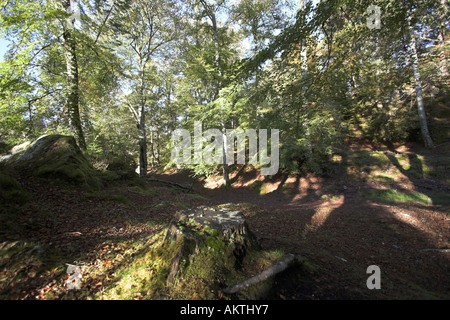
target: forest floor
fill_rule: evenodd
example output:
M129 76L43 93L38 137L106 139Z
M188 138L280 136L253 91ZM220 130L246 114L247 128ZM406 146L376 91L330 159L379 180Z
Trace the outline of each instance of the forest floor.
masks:
M238 168L232 172L233 187L223 189L220 177L212 177L207 180L192 178L188 172L150 174L148 184L150 188L143 188L127 182L113 183L100 192L88 192L31 179L19 180L32 197L25 205L13 208L0 220L0 299L62 299L87 298L68 291L65 285L67 264L80 265L87 271L101 268L104 272L87 277L81 286L89 292L89 297L100 297L106 283L115 276L117 265L116 259L132 251L131 244L159 230L170 221L176 210L204 204L239 203L251 230L257 236L263 249L277 250L305 257L303 268L294 268L276 278L267 299L450 299L450 293L450 209L450 146L446 144L429 152L415 146L404 146L394 149L375 150L367 145L351 145L336 157L335 166L327 177L279 174L266 179L249 166ZM366 272L370 265L379 266L381 273L381 289L368 290L366 282L371 275ZM193 186L190 192L151 179L156 179ZM144 298L138 291L134 299Z

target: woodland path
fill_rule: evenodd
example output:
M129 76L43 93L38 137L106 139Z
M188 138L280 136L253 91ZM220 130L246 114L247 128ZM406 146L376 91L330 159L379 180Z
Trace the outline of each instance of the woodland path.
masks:
M374 186L344 179L339 181L304 177L284 176L274 177L267 185L264 196L248 186L252 178L243 174L229 189L219 188L211 189L202 187L201 183L190 178L186 172L172 175L158 175L159 179L185 184L192 184L194 191L205 197L213 203L244 203L250 228L259 239L264 249L280 249L287 253L298 254L308 259L311 268L299 274L287 274L278 279L270 299L409 299L450 298L450 254L449 250L450 222L448 207L410 203L385 203L367 200L364 196L366 190ZM400 190L420 190L424 192L450 192L450 187L444 183L427 179L412 182L408 179L402 179L395 187ZM378 265L381 270L382 290L369 290L365 284L369 276L366 272L369 265ZM326 188L334 190L334 196L324 198L319 195Z
M71 261L84 257L83 262L93 267L112 264L114 255L120 254L128 241L135 241L155 232L172 219L174 210L201 205L239 203L251 230L259 240L263 249L279 250L306 258L306 263L277 277L268 299L450 299L449 239L450 229L449 206L412 203L391 203L369 200L365 197L366 191L377 186L382 187L384 182L356 181L344 175L341 179L276 175L259 189L249 184L258 177L254 171L241 173L230 189L218 188L213 178L207 183L193 179L187 172L160 174L150 174L149 178L169 181L192 186L191 192L164 184L150 183L150 188L142 190L125 182L108 186L102 192L92 193L76 189L63 188L31 179L20 180L24 189L32 195L31 201L8 217L8 229L0 230L0 247L9 246L17 241L22 244L31 243L33 247L26 248L25 258L36 252L50 248ZM60 282L65 269L58 268L44 276L35 277L35 270L39 270L41 262L19 262L14 257L6 260L2 273L3 279L13 279L15 275L26 274L26 278L18 278L18 283L8 285L5 294L12 299L48 299L50 291L54 298L60 299L69 294ZM437 192L449 194L449 186L443 181L405 177L388 186L397 190L415 190L431 195ZM381 290L369 290L365 284L369 275L365 272L370 265L378 265L381 271ZM89 291L101 289L101 281L85 284Z

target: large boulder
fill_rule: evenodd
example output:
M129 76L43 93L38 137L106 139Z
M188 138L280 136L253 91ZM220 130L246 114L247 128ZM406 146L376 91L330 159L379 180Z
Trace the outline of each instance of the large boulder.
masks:
M12 153L3 159L4 163L12 168L18 173L26 176L30 175L47 178L55 178L69 183L75 185L82 185L91 189L97 189L101 186L101 182L92 166L85 157L72 136L54 135L47 135L39 138L35 141L23 148L13 148Z

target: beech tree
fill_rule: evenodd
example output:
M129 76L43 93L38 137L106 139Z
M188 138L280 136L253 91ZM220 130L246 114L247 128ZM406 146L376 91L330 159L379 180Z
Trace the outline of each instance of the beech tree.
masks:
M67 19L62 19L63 31L63 47L66 64L67 80L67 108L69 115L71 129L75 134L80 148L86 150L86 143L81 121L79 107L79 86L78 63L76 49L76 40L74 35L75 25L75 18L73 6L73 2L70 0L63 0L65 1L55 2L55 3L60 5L62 9L67 15Z
M355 132L374 142L389 145L422 137L425 146L430 147L443 141L436 124L434 101L448 96L448 4L441 0L426 1L360 0L356 1L340 0L319 1L273 0L190 0L186 1L100 0L2 1L0 16L1 36L9 41L9 49L0 66L0 139L9 146L49 133L72 134L88 155L107 162L117 155L125 155L139 163L139 175L146 176L149 162L153 166L170 164L170 132L178 128L192 128L195 121L201 121L205 130L216 127L225 139L225 129L281 129L281 166L293 172L324 172L339 144ZM223 139L220 165L195 164L188 167L198 174L222 173L224 185L230 185L229 168L225 152L227 141Z
M119 50L124 49L123 53L119 52L127 63L127 78L130 82L130 89L134 91L128 97L127 105L136 123L139 140L139 174L144 177L147 173L148 158L147 151L147 113L152 103L150 96L152 88L151 75L155 67L154 61L166 49L169 43L176 39L178 32L177 28L179 11L177 3L173 1L151 1L137 0L131 2L130 7L117 16L113 22L113 27L123 43Z
M416 89L416 95L418 111L420 122L420 126L423 140L426 147L430 148L434 146L428 128L424 105L423 90L420 71L419 64L419 60L417 52L416 39L414 28L412 22L412 10L408 8L407 11L407 17L408 25L410 40L410 50L411 60L413 68L415 85Z

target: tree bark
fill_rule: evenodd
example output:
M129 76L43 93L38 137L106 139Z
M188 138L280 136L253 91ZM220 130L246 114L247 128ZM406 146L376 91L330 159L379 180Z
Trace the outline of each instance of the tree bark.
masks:
M67 21L63 35L64 42L63 45L66 63L66 68L68 85L67 104L68 111L71 130L74 131L77 141L81 149L86 150L86 144L81 121L79 109L79 90L78 67L76 52L76 41L74 40L73 33L74 26L72 21ZM65 0L62 4L65 11L71 14L71 4L69 0Z
M213 33L213 37L215 46L215 64L219 78L219 82L216 89L215 95L215 99L219 98L219 93L222 86L222 81L220 49L220 44L218 32L216 14L215 10L210 7L206 1L200 0L201 3L211 21ZM224 115L222 115L222 131L223 143L222 148L223 176L223 180L224 186L228 185L230 180L229 177L229 168L226 157L226 135L225 122Z
M146 137L145 118L145 113L144 106L141 107L140 115L140 119L138 127L139 141L139 173L140 177L142 177L146 176L147 172L147 142Z
M420 125L422 137L426 148L432 148L434 145L429 132L427 122L424 106L423 91L422 87L421 76L419 66L419 62L416 45L416 41L414 33L414 29L411 21L412 15L411 11L408 9L408 19L407 17L409 31L410 35L410 50L411 60L413 67L414 76L416 89L416 95Z
M308 104L309 102L307 96L307 77L308 79L307 42L305 37L301 44L301 71L302 83L303 83L301 91L302 106L305 117L304 121L302 123L304 130L305 137L307 142L307 162L310 169L313 169L314 166L313 161L313 156L311 138L311 133L309 120L307 116L308 114ZM300 0L300 10L305 10L305 0Z
M147 158L147 150L146 127L146 112L145 108L146 100L144 95L145 71L145 63L142 57L139 57L138 67L139 79L138 95L139 107L139 122L138 126L139 144L139 173L140 177L146 176L148 163Z
M443 79L444 83L447 87L448 81L449 73L447 65L447 58L445 48L445 14L442 14L440 18L441 18L441 25L438 37L440 49L440 68L441 78ZM447 12L448 8L447 7L446 0L441 0L441 4L443 12Z

